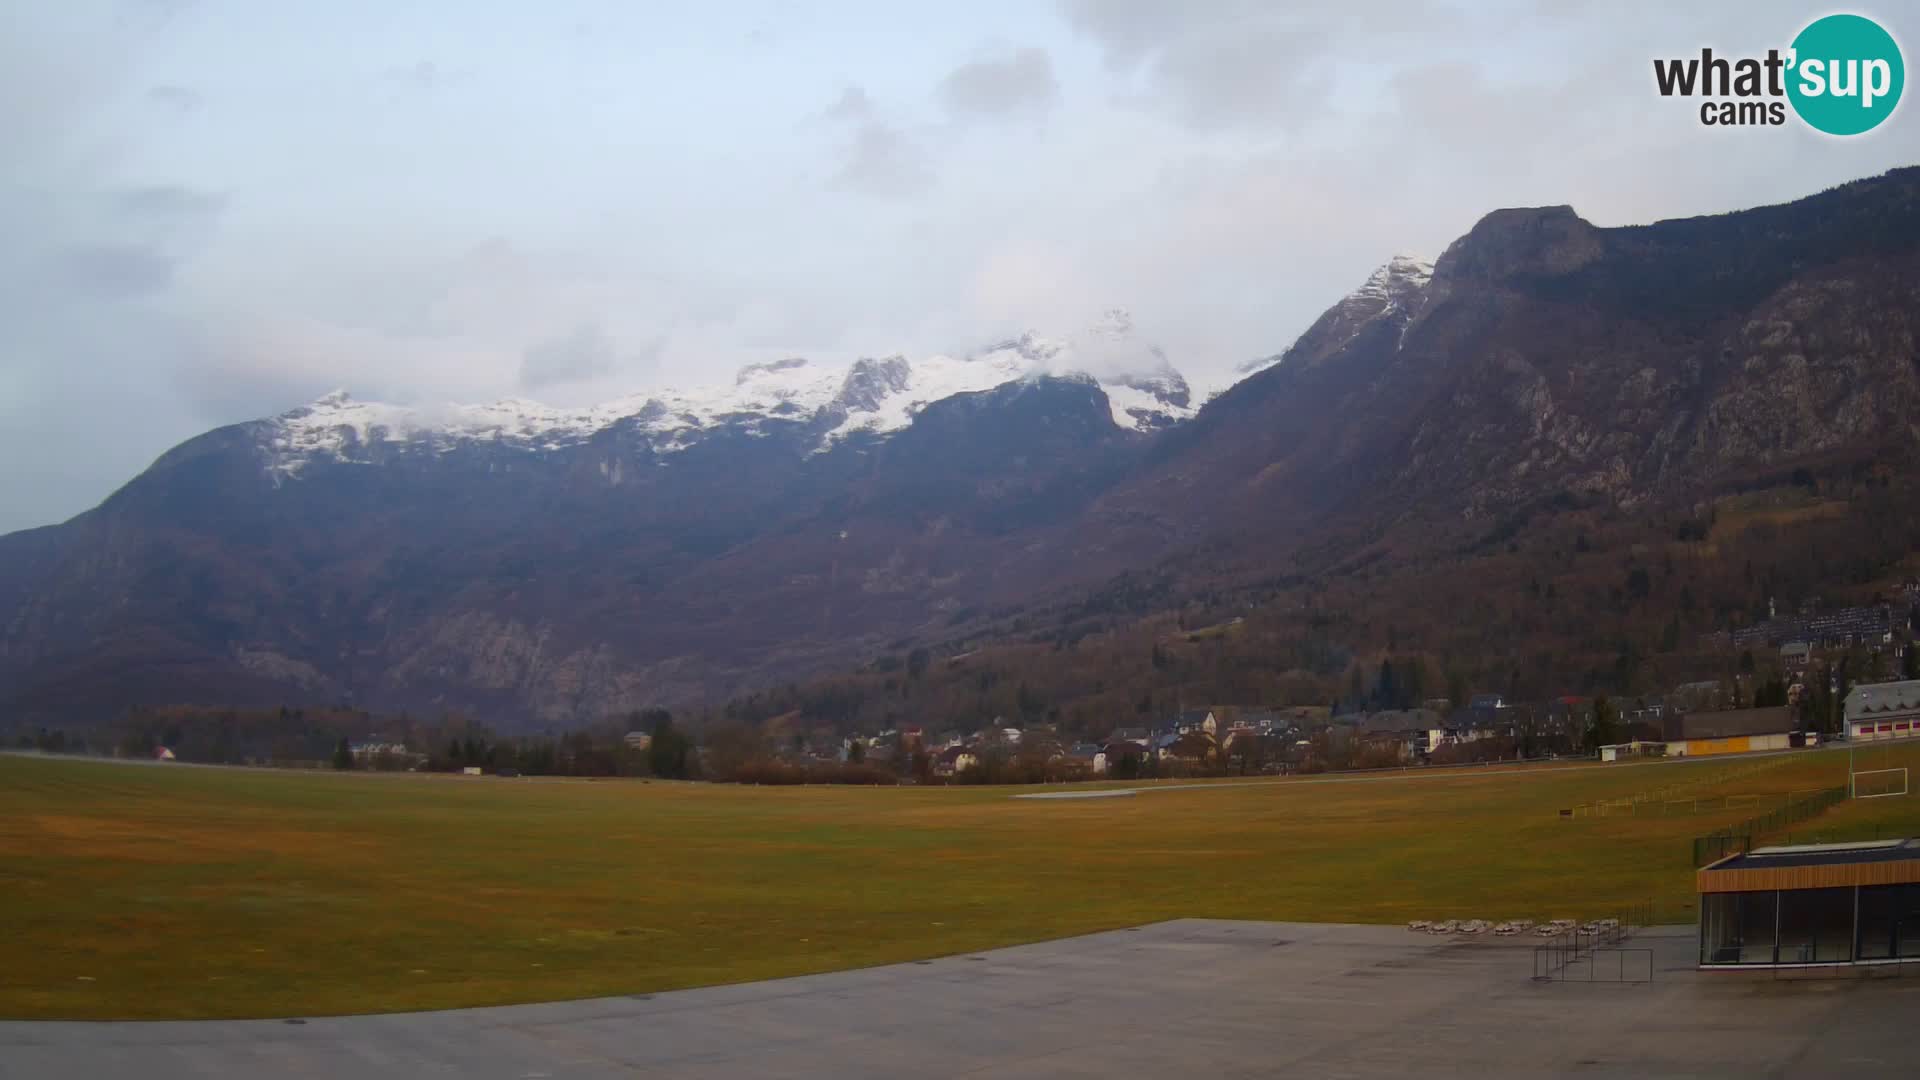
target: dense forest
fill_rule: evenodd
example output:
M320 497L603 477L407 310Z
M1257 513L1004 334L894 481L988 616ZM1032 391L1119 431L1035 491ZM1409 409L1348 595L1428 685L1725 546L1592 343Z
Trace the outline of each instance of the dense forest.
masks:
M1903 583L1920 568L1920 520L1911 483L1870 462L1818 472L1802 469L1677 510L1620 507L1566 497L1488 524L1443 554L1407 559L1389 530L1367 548L1336 548L1299 558L1294 574L1261 580L1204 579L1205 565L1125 575L1075 601L1010 616L985 634L886 651L859 670L748 694L693 714L701 724L730 723L790 730L876 731L906 725L971 730L999 719L1015 725L1051 724L1070 734L1099 737L1118 726L1152 723L1193 705L1330 706L1339 711L1399 708L1486 691L1522 701L1604 693L1619 701L1664 694L1683 681L1781 679L1777 652L1732 647L1721 634L1783 612L1885 602L1907 613ZM1861 654L1848 678L1897 676L1891 654ZM1182 593L1194 599L1167 610L1158 605Z

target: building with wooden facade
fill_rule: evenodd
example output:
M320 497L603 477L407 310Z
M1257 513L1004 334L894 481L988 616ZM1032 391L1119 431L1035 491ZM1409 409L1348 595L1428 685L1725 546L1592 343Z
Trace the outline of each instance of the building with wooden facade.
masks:
M1763 847L1722 859L1698 870L1700 966L1704 968L1754 968L1920 962L1920 839L1907 839L1864 843Z

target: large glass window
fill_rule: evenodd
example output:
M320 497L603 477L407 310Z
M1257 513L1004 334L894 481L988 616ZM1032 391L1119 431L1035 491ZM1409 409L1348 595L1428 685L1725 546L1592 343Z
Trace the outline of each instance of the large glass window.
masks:
M1814 961L1813 920L1804 899L1810 890L1787 890L1779 893L1779 933L1777 962L1781 964L1797 964L1810 963Z
M1904 958L1920 958L1920 885L1910 884L1901 887L1896 902L1898 921L1897 935L1898 955Z
M1776 893L1769 892L1704 894L1701 899L1701 962L1709 964L1767 964L1773 962L1776 909Z
M1700 960L1701 964L1721 964L1738 963L1740 951L1739 924L1739 893L1710 893L1701 895L1701 927Z
M1859 889L1859 920L1858 957L1862 960L1888 959L1896 955L1895 935L1901 890L1901 886L1869 886Z
M1775 941L1777 926L1777 893L1769 891L1738 894L1740 901L1741 942L1738 963L1772 963L1775 959Z
M1854 888L1782 890L1779 895L1779 937L1778 962L1782 964L1825 962L1845 962L1851 960L1854 934Z

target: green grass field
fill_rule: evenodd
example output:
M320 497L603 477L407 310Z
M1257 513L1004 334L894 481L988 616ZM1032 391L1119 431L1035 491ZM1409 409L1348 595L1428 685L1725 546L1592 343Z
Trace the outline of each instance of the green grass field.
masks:
M1186 916L1392 923L1415 917L1589 917L1651 899L1662 922L1694 917L1689 838L1746 816L1742 811L1562 820L1559 808L1685 783L1702 794L1783 792L1844 783L1845 752L1800 752L1761 772L1724 781L1728 760L1210 787L1095 800L1013 800L1011 789L748 788L681 784L270 772L0 757L0 1017L96 1018L309 1015L478 1005L654 991L917 959ZM1842 806L1830 815L1865 830L1914 819L1906 797ZM1902 749L1893 764L1920 764L1920 753Z

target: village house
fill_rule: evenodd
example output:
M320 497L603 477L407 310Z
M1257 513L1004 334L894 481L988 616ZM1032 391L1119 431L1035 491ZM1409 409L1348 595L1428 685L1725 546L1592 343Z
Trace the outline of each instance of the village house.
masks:
M1805 641L1792 641L1780 647L1780 658L1783 669L1792 676L1804 676L1811 666L1813 649L1811 644Z
M950 777L978 763L978 758L969 748L962 746L951 746L944 749L934 758L933 766L936 776Z
M1903 680L1852 687L1844 701L1844 710L1846 734L1848 739L1870 741L1920 736L1920 680Z
M1176 718L1173 725L1174 734L1182 734L1199 731L1211 736L1216 735L1217 723L1214 711L1210 709L1183 710Z
M1683 711L1712 711L1724 708L1727 704L1727 687L1719 680L1702 680L1680 684L1670 697L1676 709Z
M366 761L383 755L400 756L407 754L406 746L402 743L376 739L350 744L349 749L352 756L357 760Z
M1243 740L1263 737L1270 732L1271 728L1263 728L1241 721L1230 725L1219 739L1220 746L1223 752L1231 751L1236 744Z
M1213 759L1217 750L1215 739L1210 732L1196 729L1175 735L1166 736L1166 743L1158 749L1162 759L1192 764L1203 764Z
M1279 711L1270 709L1245 709L1239 711L1235 719L1235 725L1251 728L1262 733L1269 733L1284 726L1284 722Z

